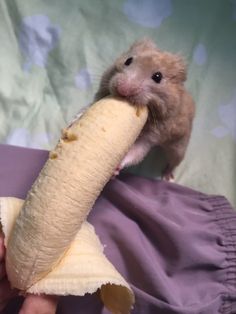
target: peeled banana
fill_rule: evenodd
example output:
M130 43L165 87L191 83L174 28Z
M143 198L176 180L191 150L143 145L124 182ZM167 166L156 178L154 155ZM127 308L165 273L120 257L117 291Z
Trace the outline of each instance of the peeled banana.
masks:
M57 295L73 295L82 296L88 293L100 292L99 294L105 306L114 314L129 314L134 302L134 295L129 285L105 256L103 251L104 249L97 236L92 225L85 221L82 225L75 238L70 245L68 250L61 261L53 270L26 290L25 293ZM23 200L11 197L2 197L0 200L0 214L3 232L5 236L5 244L8 251L8 240L17 217L24 203Z
M28 194L24 204L15 222L7 242L6 267L8 276L12 286L24 291L29 290L33 285L46 276L61 263L64 257L69 253L70 247L93 205L102 190L127 152L139 135L147 119L148 112L145 107L139 109L125 101L112 98L105 98L95 103L77 120L70 126L64 130L56 148L50 152L48 159Z

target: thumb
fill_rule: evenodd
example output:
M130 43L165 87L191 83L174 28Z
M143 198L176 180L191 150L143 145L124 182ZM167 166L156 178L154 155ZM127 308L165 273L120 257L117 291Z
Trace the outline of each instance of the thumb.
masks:
M19 314L55 314L59 298L58 296L42 295L38 295L28 294L26 297Z

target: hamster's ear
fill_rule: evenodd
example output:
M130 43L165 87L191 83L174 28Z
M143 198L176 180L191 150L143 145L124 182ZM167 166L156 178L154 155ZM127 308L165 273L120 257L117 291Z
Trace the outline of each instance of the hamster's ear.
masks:
M143 39L136 41L131 45L130 50L131 51L140 52L138 51L151 50L149 49L153 50L157 50L156 44L150 39L148 38L143 38Z

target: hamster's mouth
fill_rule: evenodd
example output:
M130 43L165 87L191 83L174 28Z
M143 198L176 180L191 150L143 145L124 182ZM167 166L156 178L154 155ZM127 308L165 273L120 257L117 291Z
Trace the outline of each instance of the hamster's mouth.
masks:
M147 105L146 101L138 94L135 94L124 96L119 93L114 89L113 89L111 90L110 91L110 95L127 101L132 105L136 106L137 107L142 107Z
M143 106L143 105L138 96L132 95L128 96L124 96L117 94L117 96L128 101L131 104L137 106Z
M117 83L116 82L112 82L108 87L110 95L127 101L132 105L139 107L147 105L147 99L145 99L145 95L140 87L138 88L130 88L125 86L125 84L124 84L121 86L117 85Z

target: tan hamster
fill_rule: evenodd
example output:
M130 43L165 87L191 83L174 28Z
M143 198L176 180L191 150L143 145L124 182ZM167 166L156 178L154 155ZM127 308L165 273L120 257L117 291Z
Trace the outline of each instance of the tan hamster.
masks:
M102 77L98 91L95 96L95 101L109 95L121 97L126 99L132 104L139 106L147 106L149 110L149 117L147 122L139 137L121 163L118 167L115 174L118 174L121 169L128 166L138 164L154 146L161 146L164 150L168 163L163 172L163 178L169 180L173 178L173 171L180 163L183 160L190 136L191 132L195 109L193 99L183 86L186 79L186 67L181 57L170 53L159 50L154 43L148 39L144 39L133 44L128 51L121 55L105 72Z

